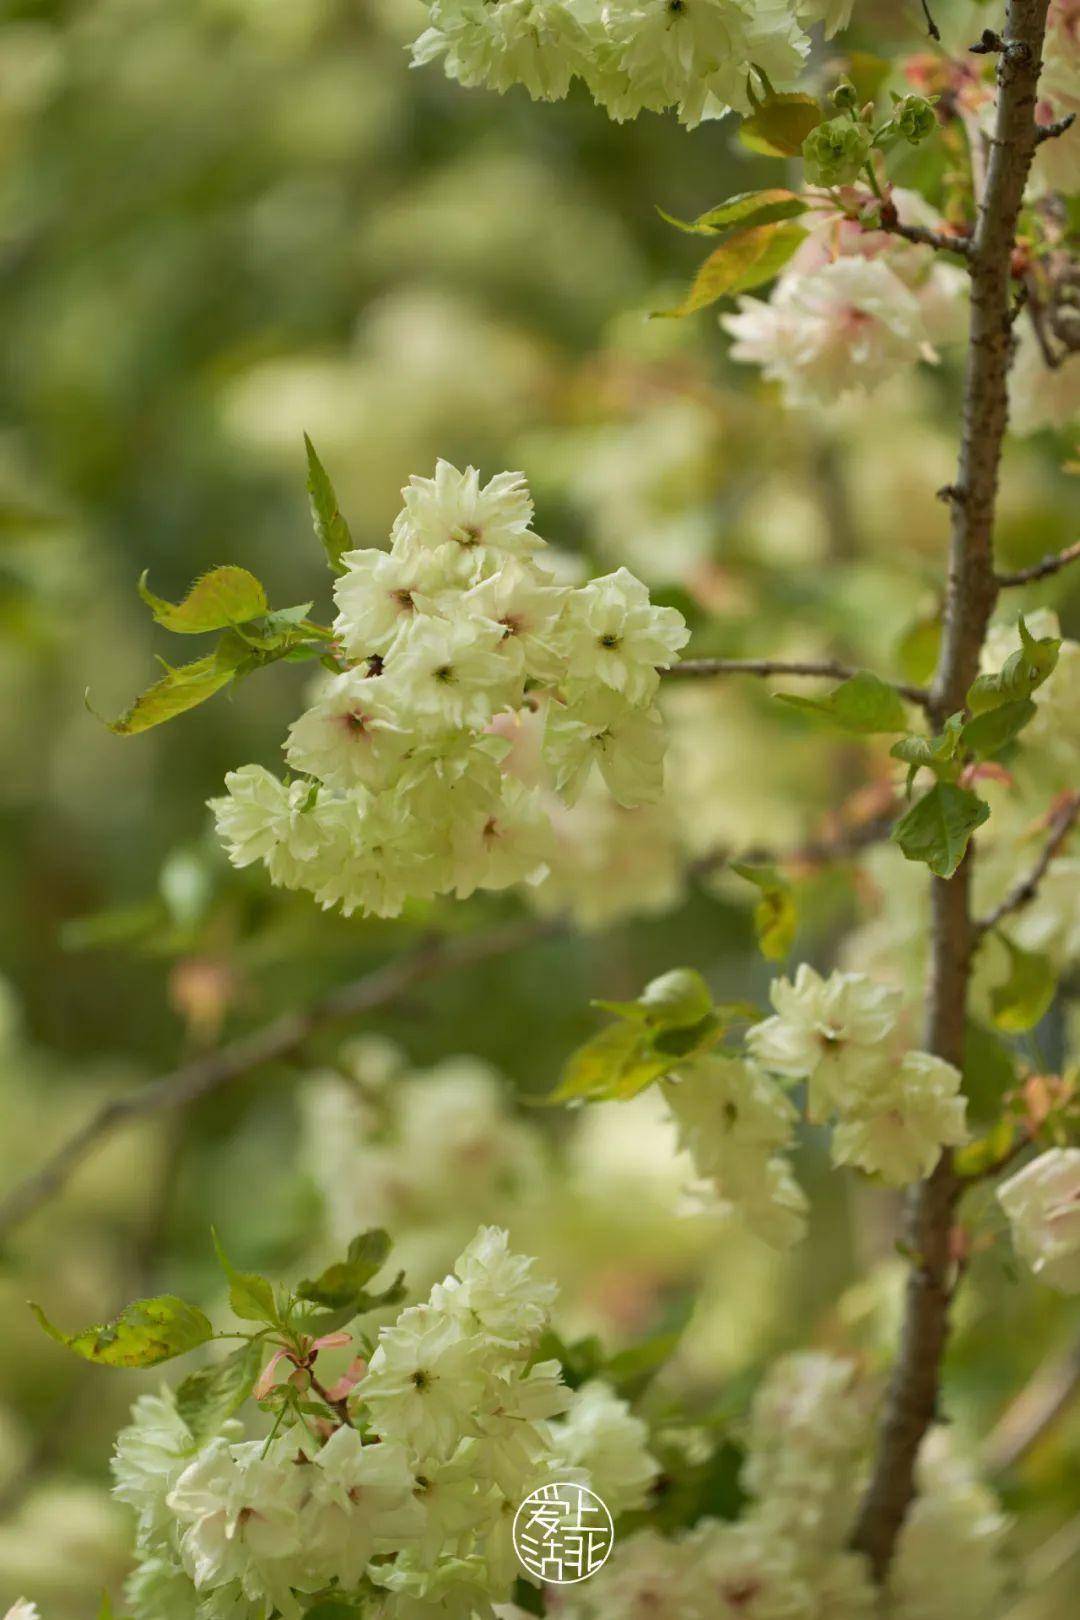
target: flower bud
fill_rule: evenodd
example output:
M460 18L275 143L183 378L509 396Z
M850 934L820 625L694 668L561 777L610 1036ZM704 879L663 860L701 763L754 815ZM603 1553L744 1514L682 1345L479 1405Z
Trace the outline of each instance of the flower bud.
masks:
M897 102L894 107L891 122L899 133L911 144L916 145L929 137L937 127L937 122L933 102L919 95L907 95Z
M830 95L831 103L841 112L855 110L858 104L858 93L856 88L849 78L844 77L839 82Z
M854 182L867 161L873 142L872 132L867 126L844 117L839 117L820 124L805 138L802 149L807 180L811 183L826 186L839 186Z

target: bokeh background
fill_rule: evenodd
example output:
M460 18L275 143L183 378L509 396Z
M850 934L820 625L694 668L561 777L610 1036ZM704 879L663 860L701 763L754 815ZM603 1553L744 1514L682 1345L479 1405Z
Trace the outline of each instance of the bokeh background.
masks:
M835 652L921 678L942 569L946 514L933 492L950 477L958 395L955 356L867 408L794 419L753 376L728 362L715 320L648 321L675 297L701 250L662 222L779 176L714 125L689 134L659 117L616 128L581 95L553 108L462 90L406 62L424 10L415 0L8 0L0 12L0 736L0 1007L0 1173L7 1188L106 1099L395 955L431 930L481 931L522 913L514 895L423 908L394 923L340 921L228 868L209 835L205 802L237 763L273 764L310 674L284 664L159 732L124 740L100 724L152 678L154 654L176 657L134 594L141 570L169 598L209 565L240 561L264 579L276 606L309 599L327 613L330 584L306 514L302 432L315 439L359 545L383 541L408 475L450 461L525 468L566 576L626 563L689 616L701 652ZM107 1493L109 1443L141 1380L80 1365L42 1338L23 1303L33 1296L67 1326L106 1316L135 1294L175 1289L215 1302L211 1223L238 1262L292 1273L367 1222L391 1224L418 1286L448 1263L479 1220L504 1220L562 1282L566 1333L599 1333L610 1350L684 1323L670 1397L738 1421L761 1365L778 1350L816 1342L884 1361L897 1323L896 1200L828 1168L821 1143L808 1136L798 1166L815 1204L808 1247L779 1258L723 1221L679 1214L683 1171L649 1101L566 1116L527 1107L594 1024L589 996L634 995L652 973L682 962L701 968L724 998L763 995L770 971L756 951L748 889L702 870L714 850L797 847L868 822L888 804L892 775L873 749L823 741L757 689L678 690L669 804L654 818L618 827L600 804L567 838L565 873L540 904L576 906L578 930L434 983L355 1029L321 1032L296 1063L258 1072L189 1110L118 1132L0 1254L0 1611L24 1592L53 1620L90 1615L124 1575L128 1523ZM950 1415L973 1449L1035 1366L1080 1333L1076 1309L1016 1278L989 1210L949 1369ZM997 1483L1018 1520L1015 1563L1037 1577L1015 1620L1064 1620L1080 1569L1080 1412ZM914 890L895 865L800 863L798 955L828 964L851 925L867 959L913 932ZM1016 567L1074 539L1077 501L1062 442L1045 435L1010 446L1002 499L1001 552ZM918 41L913 19L866 0L855 42ZM1029 593L1080 632L1080 597L1058 580ZM1058 1014L1040 1034L1047 1064L1060 1066L1065 1024Z

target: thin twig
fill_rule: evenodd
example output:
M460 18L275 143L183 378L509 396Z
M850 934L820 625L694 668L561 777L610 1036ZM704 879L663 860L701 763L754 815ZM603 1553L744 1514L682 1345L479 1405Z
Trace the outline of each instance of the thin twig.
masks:
M1006 588L1024 585L1054 575L1075 561L1080 561L1080 541L1058 553L1045 556L1039 563L1011 572L997 575L998 588Z
M941 36L940 30L931 12L928 0L920 0L929 37L936 42L940 42Z
M962 707L975 674L998 588L993 565L993 542L999 469L1008 411L1007 382L1012 356L1012 262L1019 213L1035 146L1036 90L1049 0L1008 0L1004 36L985 31L977 51L999 52L997 105L989 161L967 265L971 281L971 319L965 368L961 442L957 475L950 489L951 530L948 584L941 649L928 710L937 726ZM950 1234L963 1185L947 1149L931 1176L914 1188L907 1207L906 1240L914 1259L908 1276L900 1347L887 1392L870 1481L857 1518L851 1546L867 1557L876 1581L886 1581L897 1541L915 1493L915 1473L922 1440L940 1414L941 1371L957 1268ZM931 878L932 921L926 1047L936 1055L962 1068L974 929L970 911L971 853L950 879Z
M1073 1401L1080 1389L1080 1339L1070 1347L1041 1363L1026 1385L1008 1406L985 1442L982 1455L984 1469L990 1474L1000 1474L1017 1466L1036 1445Z
M780 852L765 846L752 846L736 850L728 848L711 850L693 860L687 869L692 877L708 876L735 861L754 864L809 866L816 867L833 861L844 860L887 838L895 820L896 806L891 803L887 808L865 821L840 830L836 834L810 839L788 851Z
M14 1187L0 1204L0 1241L64 1187L76 1169L106 1138L128 1124L193 1103L265 1065L295 1054L317 1030L390 1005L419 984L506 954L526 944L561 933L566 924L552 919L530 919L491 931L424 942L414 950L321 997L308 1006L284 1013L267 1025L177 1068L131 1093L105 1103L35 1171Z
M1040 146L1047 141L1061 137L1076 123L1077 114L1073 112L1060 119L1047 125L1040 126L1036 134L1036 146Z
M848 680L859 672L854 668L834 660L815 661L763 659L722 659L703 658L685 660L662 672L669 679L721 677L739 675L762 677L783 676ZM929 700L926 688L904 683L889 682L906 700L924 707Z
M968 234L903 223L896 215L894 206L890 204L881 210L880 228L884 232L901 237L910 242L930 247L936 251L953 253L968 259L972 252L972 238Z
M998 926L1004 919L1027 906L1036 898L1040 886L1054 860L1058 855L1080 817L1080 793L1068 796L1047 820L1048 838L1038 858L1026 876L1012 888L993 910L974 924L976 935L981 936Z

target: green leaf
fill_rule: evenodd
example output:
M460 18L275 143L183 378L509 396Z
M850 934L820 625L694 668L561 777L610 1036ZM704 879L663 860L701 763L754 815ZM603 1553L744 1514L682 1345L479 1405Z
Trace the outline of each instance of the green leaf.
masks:
M753 114L741 123L738 139L751 150L768 156L790 157L799 155L806 136L821 122L824 115L815 98L803 93L773 94L758 104Z
M383 1293L368 1293L365 1285L384 1265L391 1249L391 1241L385 1230L373 1229L361 1233L350 1242L345 1260L331 1264L317 1278L301 1280L296 1290L299 1298L333 1311L350 1310L350 1316L396 1302L404 1295L402 1272Z
M640 997L632 1002L614 1002L596 1001L591 1004L630 1021L645 1024L657 1030L684 1027L697 1023L713 1009L713 999L707 983L698 971L687 968L677 968L657 977L648 984Z
M807 211L810 203L804 198L782 187L737 194L688 222L680 220L659 209L660 216L668 223L687 233L710 236L722 234L737 226L743 229L796 217Z
M1043 1019L1052 1002L1057 988L1057 977L1050 959L1042 953L1029 952L1016 945L1000 932L998 936L1009 954L1010 968L1008 979L991 991L991 1012L996 1027L1010 1034L1023 1033L1033 1028Z
M939 782L913 805L894 827L891 835L907 859L925 863L938 877L951 878L962 860L973 832L989 818L989 807L972 792L947 782Z
M907 791L909 795L918 769L924 767L932 770L939 780L955 781L959 775L961 767L958 755L964 717L958 712L947 719L941 732L933 737L912 733L900 739L890 750L890 756L908 764Z
M968 1179L987 1174L1008 1155L1015 1139L1015 1125L1008 1117L1001 1117L987 1134L955 1150L953 1162L954 1169L961 1178Z
M553 1329L546 1329L542 1335L536 1349L534 1358L536 1362L553 1359L558 1360L562 1368L564 1381L571 1390L576 1390L583 1384L598 1376L603 1368L604 1359L601 1342L596 1335L590 1335L568 1343Z
M331 570L337 574L343 572L342 555L352 547L351 533L339 507L333 487L309 437L305 433L304 440L306 449L308 470L307 488L315 533L323 547Z
M105 722L110 730L116 735L135 735L174 718L206 701L235 679L248 653L244 647L224 638L213 654L177 668L167 668L167 673L139 696L129 708L113 722Z
M221 1427L250 1396L261 1367L263 1346L256 1337L244 1344L224 1359L210 1366L197 1370L181 1383L176 1392L177 1411L196 1443L200 1444L220 1431Z
M977 715L965 725L961 734L961 745L979 759L991 758L1012 742L1036 714L1036 705L1029 697L1008 702Z
M705 308L723 297L733 296L757 286L774 278L792 256L807 234L803 227L790 223L774 223L755 226L729 236L702 264L683 303L671 310L653 312L660 317L681 318Z
M31 1302L30 1308L47 1334L86 1360L105 1365L136 1368L153 1366L185 1353L208 1341L213 1335L213 1326L201 1310L174 1296L166 1295L134 1302L110 1322L89 1327L73 1335L66 1334L51 1323L39 1306Z
M233 1314L240 1319L261 1322L271 1327L281 1327L281 1318L278 1310L272 1285L269 1280L257 1273L237 1270L226 1255L216 1233L212 1231L213 1242L219 1263L229 1283L229 1304Z
M966 703L974 716L1008 703L1027 698L1046 680L1056 666L1061 640L1053 637L1033 638L1028 631L1023 616L1017 621L1022 646L1009 656L998 673L979 676L969 689Z
M267 612L268 603L264 588L256 577L242 567L229 565L214 569L199 578L181 603L173 604L152 594L146 586L147 573L143 574L138 585L139 594L152 610L155 620L169 630L183 634L197 634L242 624Z
M798 914L791 885L773 866L732 863L731 870L761 890L761 898L754 909L754 922L758 944L763 956L769 961L782 961L789 954L798 924Z
M654 1053L648 1033L627 1022L620 1022L606 1027L572 1054L565 1067L559 1084L548 1100L554 1104L574 1100L625 1100L637 1094L672 1068L672 1056Z
M891 685L869 672L858 672L822 699L810 698L798 694L776 693L777 698L791 706L820 717L847 731L862 734L904 731L907 726L906 710L901 697Z
M998 1117L1004 1095L1014 1087L1016 1079L1015 1058L1008 1045L988 1027L974 1020L967 1020L965 1028L963 1075L963 1090L968 1102L968 1119L974 1125L985 1125Z

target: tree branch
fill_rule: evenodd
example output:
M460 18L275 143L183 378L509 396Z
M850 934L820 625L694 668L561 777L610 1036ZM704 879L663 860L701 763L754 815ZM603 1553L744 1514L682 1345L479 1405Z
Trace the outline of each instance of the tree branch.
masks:
M1000 589L1024 585L1053 575L1074 562L1080 560L1080 541L1058 553L1047 555L1038 563L1017 571L997 575L997 583Z
M1022 1461L1071 1403L1080 1389L1080 1339L1065 1351L1049 1358L1038 1367L1029 1381L1007 1408L987 1439L983 1448L983 1464L989 1474L1005 1473Z
M940 252L949 252L969 259L973 250L972 238L965 234L904 223L896 216L895 207L890 204L881 211L880 228L883 232L901 237L910 242L926 246Z
M767 678L775 675L848 680L860 671L836 660L814 661L763 659L721 659L703 658L685 660L661 672L668 679L676 679L746 675ZM895 690L908 701L923 707L927 704L929 695L925 688L904 683L891 682Z
M263 1066L295 1054L316 1030L389 1006L417 985L501 956L521 946L562 933L565 924L549 919L529 919L489 932L424 942L412 951L319 998L308 1007L286 1012L262 1028L177 1068L129 1094L107 1102L0 1202L0 1242L64 1187L83 1160L117 1130L136 1121L191 1104Z
M941 653L930 694L929 712L937 724L964 706L966 692L977 672L980 652L997 593L992 546L1000 456L1007 420L1007 377L1012 355L1011 266L1018 216L1035 146L1035 105L1048 0L1009 0L1004 36L984 34L981 50L1000 50L997 107L988 168L968 261L972 312L965 371L962 434L957 477L952 495L949 575ZM871 1478L856 1525L852 1546L867 1556L876 1580L886 1580L898 1536L915 1492L915 1468L922 1440L939 1413L940 1380L953 1284L951 1226L963 1185L946 1151L931 1176L912 1191L907 1211L907 1243L915 1258L908 1280L901 1343L888 1390ZM969 977L974 937L970 910L971 852L951 879L932 878L932 924L926 1045L937 1055L962 1067Z
M1056 121L1039 127L1036 134L1036 146L1040 146L1047 141L1061 137L1076 123L1077 114L1073 112Z
M1067 796L1058 808L1051 813L1047 823L1049 836L1038 858L1029 872L1002 900L992 911L973 925L977 935L981 936L994 928L1007 917L1031 903L1050 867L1080 818L1080 793Z

